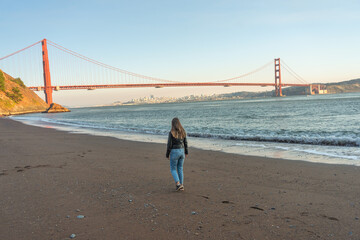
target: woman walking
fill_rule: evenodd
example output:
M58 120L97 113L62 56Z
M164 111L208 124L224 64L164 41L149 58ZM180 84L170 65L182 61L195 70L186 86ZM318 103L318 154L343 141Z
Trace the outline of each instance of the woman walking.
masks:
M170 159L170 170L176 184L176 191L184 191L183 179L184 180L183 170L183 166L185 158L188 154L188 148L186 136L186 133L180 122L178 118L174 118L172 121L172 125L171 130L169 133L167 145L166 158Z

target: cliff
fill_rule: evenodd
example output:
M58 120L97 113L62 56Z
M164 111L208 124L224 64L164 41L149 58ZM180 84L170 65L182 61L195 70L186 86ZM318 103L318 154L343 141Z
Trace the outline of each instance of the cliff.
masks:
M0 70L0 115L12 115L28 113L42 112L46 110L49 106L37 95L33 91L29 90L19 78L14 78Z

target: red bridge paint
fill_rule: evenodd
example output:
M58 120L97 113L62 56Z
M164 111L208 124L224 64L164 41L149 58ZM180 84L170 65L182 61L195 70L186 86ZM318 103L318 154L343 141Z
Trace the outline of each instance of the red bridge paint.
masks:
M280 59L281 58L276 58L278 59L274 59L275 71L275 94L277 97L281 97L282 95L282 91L281 76Z
M45 86L44 89L46 101L49 105L52 103L53 103L52 94L53 88L52 90L51 81L50 72L48 56L47 44L47 40L43 38L42 43L42 48L43 66L44 85Z

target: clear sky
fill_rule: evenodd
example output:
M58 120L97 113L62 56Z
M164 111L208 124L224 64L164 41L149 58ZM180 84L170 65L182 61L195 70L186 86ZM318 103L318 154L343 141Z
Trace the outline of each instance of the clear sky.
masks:
M231 0L103 0L49 0L45 1L33 0L0 0L2 10L0 16L0 57L6 55L45 38L84 55L113 66L133 72L150 76L180 81L191 81L218 80L233 77L250 71L278 57L285 60L287 64L308 82L330 82L347 80L360 77L360 0L289 0L275 1L255 0L251 1ZM110 103L117 100L125 100L132 97L148 96L149 94L178 96L196 93L215 93L246 90L242 88L210 88L208 89L154 89L86 91L73 93L56 92L55 101L68 105L78 105Z

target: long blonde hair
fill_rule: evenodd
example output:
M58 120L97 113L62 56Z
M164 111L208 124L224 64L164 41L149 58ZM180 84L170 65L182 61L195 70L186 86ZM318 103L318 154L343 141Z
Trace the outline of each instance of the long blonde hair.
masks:
M180 139L184 139L186 136L186 132L182 126L179 119L177 118L173 118L172 120L172 124L171 133L174 138Z

